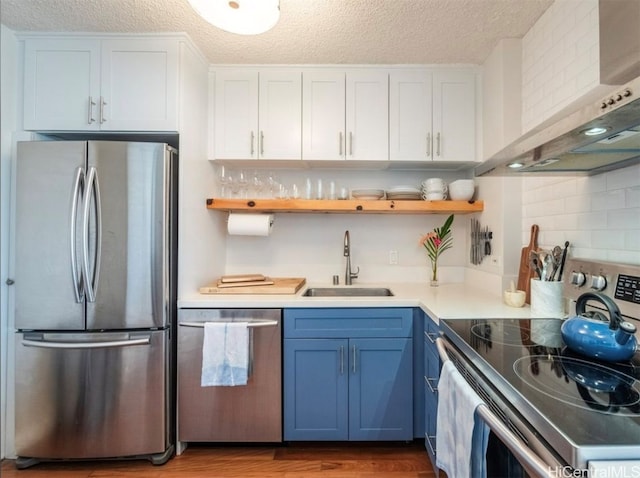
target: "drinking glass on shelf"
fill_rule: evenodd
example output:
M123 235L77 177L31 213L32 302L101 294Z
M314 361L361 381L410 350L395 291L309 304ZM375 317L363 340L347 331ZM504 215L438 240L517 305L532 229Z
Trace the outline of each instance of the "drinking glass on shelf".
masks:
M279 190L279 180L277 176L273 171L269 171L268 176L266 181L267 185L267 197L274 198Z
M258 170L254 170L251 176L250 182L249 195L257 198L262 198L264 194L264 182L263 178L261 174Z
M220 165L218 168L218 173L217 177L220 188L220 196L224 198L224 197L228 197L230 190L230 186L232 179L230 174L230 170L224 165Z
M235 181L237 184L238 193L239 197L244 198L248 198L248 191L249 179L247 173L242 169L237 172Z

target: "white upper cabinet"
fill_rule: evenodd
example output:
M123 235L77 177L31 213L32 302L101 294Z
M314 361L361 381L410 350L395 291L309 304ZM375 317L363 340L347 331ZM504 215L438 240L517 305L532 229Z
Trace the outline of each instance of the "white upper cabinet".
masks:
M97 106L100 96L100 40L91 40L35 39L25 41L24 102L24 129L29 130L99 130L99 124L96 120Z
M390 108L389 117L390 159L410 161L476 161L476 114L475 73L471 70L397 70L390 73Z
M54 131L68 130L87 131L176 131L178 122L178 41L173 39L153 38L102 39L93 37L73 38L40 38L25 39L24 90L24 129L29 130Z
M390 139L390 160L408 160L423 161L432 159L430 150L432 134L432 75L422 70L412 70L410 71L391 71L390 76L390 95L389 99L390 107L389 115L390 127L389 135Z
M132 131L136 130L153 131L177 131L178 95L178 42L174 40L145 39L133 40L103 40L102 45L101 93L103 100L102 112L100 116L102 130L113 130Z
M446 161L476 161L476 109L475 74L470 71L438 71L433 73L433 128L434 142L432 159Z
M338 160L342 159L365 160L388 160L388 73L384 71L355 71L343 72L331 70L304 71L303 78L303 146L302 157L306 160Z
M347 73L346 82L346 158L353 160L388 160L389 142L388 138L389 128L389 79L388 71L381 71L353 72Z
M301 72L288 70L273 70L261 71L241 70L221 70L215 72L215 92L214 121L215 139L214 154L216 159L281 159L288 160L301 158L301 133L302 129L301 96Z

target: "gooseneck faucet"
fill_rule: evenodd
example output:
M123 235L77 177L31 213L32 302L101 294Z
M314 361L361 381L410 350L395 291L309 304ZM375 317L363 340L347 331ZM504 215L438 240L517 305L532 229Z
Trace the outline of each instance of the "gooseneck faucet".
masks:
M352 285L352 281L354 278L358 278L359 270L359 266L354 274L351 270L350 249L350 238L349 231L347 230L344 237L344 256L348 259L346 260L345 283L347 285Z

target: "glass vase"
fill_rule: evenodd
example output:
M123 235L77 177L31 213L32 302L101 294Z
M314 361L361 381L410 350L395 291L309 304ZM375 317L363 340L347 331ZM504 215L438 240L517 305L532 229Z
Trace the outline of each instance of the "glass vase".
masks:
M438 287L439 284L437 270L437 262L432 262L432 272L431 276L430 285L432 287Z

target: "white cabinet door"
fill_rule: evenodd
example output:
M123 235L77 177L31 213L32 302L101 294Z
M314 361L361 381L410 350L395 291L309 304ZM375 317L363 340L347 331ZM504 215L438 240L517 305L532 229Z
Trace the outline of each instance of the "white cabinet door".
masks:
M24 101L24 130L99 130L99 122L97 117L100 92L100 40L48 39L43 38L25 40Z
M345 158L345 72L323 71L308 71L303 74L303 109L302 157L306 160L337 160Z
M388 73L384 71L368 71L366 72L348 72L346 78L346 158L352 160L389 160L389 146Z
M258 90L259 75L257 71L250 70L224 71L216 71L215 78L215 98L214 115L215 145L214 150L216 159L257 159L258 111Z
M430 72L423 70L412 70L410 71L394 71L390 73L389 112L389 123L390 160L417 161L432 160L432 76Z
M177 131L178 77L178 42L174 40L156 39L105 39L80 37L71 39L53 38L26 39L25 44L24 127L28 130L53 131L77 130L132 131Z
M259 119L258 124L259 130L258 156L263 159L300 160L302 149L302 76L300 71L277 70L279 71L267 71L259 73Z
M475 77L473 71L438 71L433 73L433 123L434 143L433 148L434 160L451 161L476 161L476 110Z
M115 39L102 41L102 71L101 78L102 104L101 129L113 131L177 131L178 42L172 40L150 39L120 40Z

